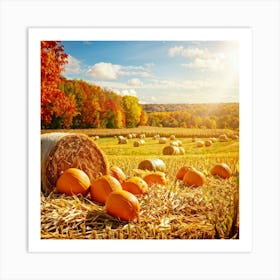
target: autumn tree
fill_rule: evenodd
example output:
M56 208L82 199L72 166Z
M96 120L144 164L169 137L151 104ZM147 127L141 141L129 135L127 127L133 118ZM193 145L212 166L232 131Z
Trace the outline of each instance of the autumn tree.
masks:
M70 127L73 117L75 113L75 98L72 96L68 96L62 91L58 88L60 84L62 79L61 74L63 70L63 66L67 63L67 54L64 53L64 48L59 41L41 41L41 128L53 128Z
M140 124L140 120L142 109L143 108L139 105L138 98L134 96L123 96L123 106L126 118L126 127L135 127L139 125Z

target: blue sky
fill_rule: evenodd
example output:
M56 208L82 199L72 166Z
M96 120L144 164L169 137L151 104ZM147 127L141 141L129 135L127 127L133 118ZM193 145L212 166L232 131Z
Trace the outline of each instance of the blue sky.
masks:
M61 41L65 51L69 56L63 75L69 79L81 79L106 89L111 90L121 95L133 95L138 97L140 103L202 103L225 102L239 102L238 44L234 41Z

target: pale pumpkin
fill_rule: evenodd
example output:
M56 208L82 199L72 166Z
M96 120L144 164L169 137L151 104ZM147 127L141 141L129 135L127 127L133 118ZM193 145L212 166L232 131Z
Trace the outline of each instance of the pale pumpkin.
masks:
M127 191L123 190L118 190L110 193L106 201L105 206L105 211L112 216L121 220L128 221L133 221L134 219L139 217L140 207L139 201L138 200L135 195Z
M211 174L215 176L219 176L221 178L225 179L229 178L232 174L232 172L230 168L227 164L223 163L219 163L221 164L216 164L211 170Z
M56 190L61 193L63 193L68 195L79 194L86 195L88 192L91 184L88 176L85 172L80 169L76 168L71 168L67 169L61 174L56 183Z
M122 187L120 183L117 179L110 175L105 175L92 182L92 183L90 191L91 199L91 200L105 204L107 198L109 194L113 191L118 190L122 190Z
M183 178L183 184L186 185L194 187L198 187L204 185L206 181L206 178L204 174L198 170L194 168L190 168L185 174Z
M124 182L123 181L122 186L123 190L125 190L131 193L136 195L139 194L143 194L147 193L148 189L148 185L142 178L135 176L133 177L131 177Z

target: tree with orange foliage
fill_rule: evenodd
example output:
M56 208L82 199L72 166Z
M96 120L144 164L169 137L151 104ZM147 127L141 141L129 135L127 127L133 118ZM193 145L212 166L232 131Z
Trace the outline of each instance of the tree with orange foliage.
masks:
M63 70L63 65L67 63L67 57L68 55L64 53L64 48L59 41L41 41L41 128L52 128L71 127L72 119L75 114L76 109L75 104L75 100L72 96L67 96L65 93L58 89L62 79L61 74Z

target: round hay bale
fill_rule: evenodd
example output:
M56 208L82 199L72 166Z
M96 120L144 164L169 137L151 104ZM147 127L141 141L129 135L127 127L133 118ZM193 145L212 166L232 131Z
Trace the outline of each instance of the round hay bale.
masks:
M199 141L196 142L196 146L199 147L203 147L204 145L204 141L199 140Z
M217 142L217 139L215 137L211 137L209 140L213 141L211 142L213 143Z
M134 147L138 147L145 144L145 141L143 139L139 139L139 140L134 141L133 145Z
M159 140L159 144L166 144L167 142L167 138L165 137L161 137Z
M206 140L205 142L205 146L208 147L210 147L212 145L212 141L210 140Z
M171 141L170 144L170 146L178 147L179 146L177 141Z
M176 136L175 135L171 135L170 138L170 140L175 140L176 138Z
M159 171L164 172L166 170L166 166L164 162L160 159L148 159L140 162L138 166L138 169L144 170L155 171Z
M163 148L163 154L166 155L183 155L185 152L184 148L180 147L171 146L167 146Z
M70 133L47 133L42 135L41 136L41 188L43 192L48 193L52 192L55 188L56 182L59 176L68 168L77 168L83 170L88 176L91 182L92 182L102 174L108 174L108 164L104 154L94 141L94 140L84 134Z
M219 136L219 141L222 142L227 142L228 140L228 139L227 135L223 134Z

